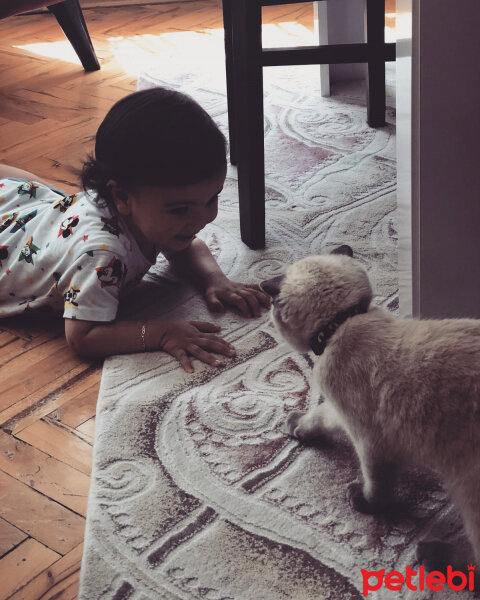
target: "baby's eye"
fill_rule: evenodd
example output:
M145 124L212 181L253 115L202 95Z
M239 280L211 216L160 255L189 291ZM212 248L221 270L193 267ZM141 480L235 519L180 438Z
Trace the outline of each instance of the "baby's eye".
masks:
M168 210L167 213L170 214L178 216L182 216L187 214L189 209L187 208L189 207L179 207L177 208L173 208Z

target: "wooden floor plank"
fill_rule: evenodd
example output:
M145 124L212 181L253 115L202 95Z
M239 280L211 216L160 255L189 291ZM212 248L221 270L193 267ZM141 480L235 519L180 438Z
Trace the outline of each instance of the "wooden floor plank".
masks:
M45 332L44 336L39 336L34 339L26 340L22 338L13 339L11 343L2 350L0 357L0 367L4 366L11 362L13 363L8 366L8 370L15 368L14 364L23 364L24 357L20 360L18 360L22 355L51 340L53 345L61 343L61 338L58 336L52 335L51 332ZM42 354L50 351L51 345L42 349ZM13 338L14 333L5 331L4 333L10 334ZM6 406L1 404L0 404L0 410ZM56 338L58 342L52 342Z
M35 363L29 372L23 374L23 380L16 380L14 376L7 375L4 384L4 393L0 401L0 423L5 429L5 424L18 415L25 412L42 403L42 400L57 390L69 385L76 377L81 375L90 367L89 363L75 356L71 350L64 344L60 344L58 349L42 360Z
M100 385L98 378L94 372L88 380L82 380L83 386L78 385L70 392L68 400L48 416L52 417L71 427L76 428L95 416L96 406Z
M0 558L8 552L13 548L18 545L28 537L26 533L18 529L0 517ZM1 582L1 575L0 580Z
M28 107L22 101L19 105L14 99L8 98L2 98L1 104L2 106L2 113L4 117L16 122L29 126L33 125L41 121L43 118L28 111Z
M86 517L87 501L90 479L87 475L50 456L31 445L0 431L0 469L4 472L66 507Z
M6 331L0 331L0 348L2 348L2 355L5 348L5 346L18 339L18 336L13 333Z
M54 421L59 421L73 428L77 427L95 415L96 405L100 383L101 368L93 366L87 369L69 385L56 390L41 402L33 406L28 410L14 416L3 424L11 434L15 435L35 422L48 415Z
M19 588L25 584L27 577L35 576L60 558L58 554L43 545L34 539L28 539L0 560L0 572L1 590L2 598L8 598Z
M45 142L45 136L61 127L61 123L55 119L43 119L31 125L26 125L15 121L11 121L6 125L2 126L2 143L3 151L6 152L17 147L17 148L32 140L41 137Z
M31 368L42 369L45 365L44 361L53 361L56 353L60 350L64 351L67 348L63 334L55 334L52 336L50 331L45 331L43 335L40 335L25 344L22 348L18 348L19 352L15 358L9 361L8 370L8 378L2 380L5 384L11 378L18 377L23 368L22 363L29 363ZM29 353L34 349L36 351L28 356L21 356L25 353ZM0 404L0 408L5 405ZM4 364L8 361L4 361Z
M69 136L76 138L85 136L90 130L88 126L89 121L88 117L82 114L69 121L61 128L50 132L49 137L55 147L64 142L67 138L64 136ZM14 148L10 148L8 153L9 159L9 163L15 166L24 158L24 150L23 146L15 146ZM29 144L29 151L35 154L40 154L45 151L45 140L42 138L34 138ZM47 175L47 181L51 180ZM29 166L28 170L31 170Z
M0 516L19 529L27 533L41 543L57 553L63 555L67 553L83 541L85 519L77 514L67 509L0 470ZM0 567L3 571L2 563L5 557L0 562Z
M75 429L79 432L80 432L88 437L93 443L95 432L95 424L96 420L95 417L93 417Z
M34 578L17 593L11 596L9 600L74 600L77 596L78 583L83 549L82 543L71 551Z
M41 450L47 454L60 460L85 474L90 475L91 471L92 445L85 440L81 434L75 435L68 431L52 423L42 420L36 422L16 435L18 438Z

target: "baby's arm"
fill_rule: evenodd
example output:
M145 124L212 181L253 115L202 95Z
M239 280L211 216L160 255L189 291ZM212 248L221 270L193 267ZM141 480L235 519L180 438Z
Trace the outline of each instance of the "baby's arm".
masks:
M16 178L25 179L48 185L50 184L43 179L39 177L32 173L1 163L0 164L0 179L5 178Z
M206 245L202 240L195 238L187 249L167 257L172 266L182 277L190 280L202 290L209 308L216 312L225 312L225 305L235 306L244 316L260 316L261 306L268 308L270 304L269 296L263 292L258 285L246 284L230 281L223 273Z
M194 372L189 356L193 356L206 363L218 367L224 365L210 352L214 352L231 357L235 355L235 350L230 344L216 335L221 328L213 324L205 322L168 322L159 320L139 321L120 321L109 323L102 323L66 318L65 323L65 332L68 343L72 349L82 356L91 357L105 357L110 355L159 350L163 350L173 355L187 372Z

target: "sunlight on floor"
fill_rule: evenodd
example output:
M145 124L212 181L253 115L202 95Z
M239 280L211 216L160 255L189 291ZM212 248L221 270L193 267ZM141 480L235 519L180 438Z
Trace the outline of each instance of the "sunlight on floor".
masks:
M36 43L12 46L15 48L21 49L47 58L53 58L80 65L81 64L73 48L68 40L54 42Z
M189 31L182 31L170 32L157 35L145 34L126 37L121 36L108 38L111 51L126 73L136 75L153 67L158 68L174 59L180 63L185 61L192 65L200 62L204 65L207 60L212 66L220 60L223 66L224 56L224 35L223 28L205 30L201 32ZM276 24L264 24L263 29L263 39L265 47L306 45L315 43L314 35L307 27L295 22L283 22ZM36 43L14 46L47 58L53 58L77 64L81 64L70 43L66 40L47 43Z
M126 37L120 36L108 38L110 50L125 72L136 76L145 71L174 68L171 61L175 60L177 70L182 63L188 64L189 70L194 69L195 65L208 63L212 68L218 66L224 69L224 33L222 28L204 30L200 32L192 31L181 31L169 32L157 35L151 34L143 34ZM262 29L263 47L290 47L304 45L314 45L319 42L313 31L298 22L282 22L275 24L264 24ZM36 43L14 46L47 58L53 58L76 64L80 62L69 42L66 40L46 43ZM386 28L386 41L392 41L393 29Z
M110 50L125 72L136 76L143 71L165 69L166 72L173 68L178 69L183 64L188 64L190 69L195 69L195 65L208 63L213 65L218 62L219 58L223 60L223 29L216 29L201 33L190 31L166 33L159 35L148 34L132 36L127 38L109 38Z
M185 63L189 65L190 69L194 69L196 64L208 64L212 67L220 65L223 70L224 60L224 33L222 28L205 30L201 33L192 31L187 31L166 33L156 36L151 34L134 36L127 38L109 38L111 50L126 72L135 75L152 69L169 68L169 63L174 59L177 65ZM277 24L268 24L263 26L263 38L265 47L305 45L314 43L312 33L303 25L293 22L286 22Z

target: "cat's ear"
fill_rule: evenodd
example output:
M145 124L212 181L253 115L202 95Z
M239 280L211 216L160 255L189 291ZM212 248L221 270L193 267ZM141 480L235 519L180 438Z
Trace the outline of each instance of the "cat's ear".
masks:
M259 284L263 291L273 298L279 294L281 285L285 275L281 275L262 282Z
M353 251L351 247L347 245L342 245L329 252L332 254L338 254L347 255L352 258L353 258Z

